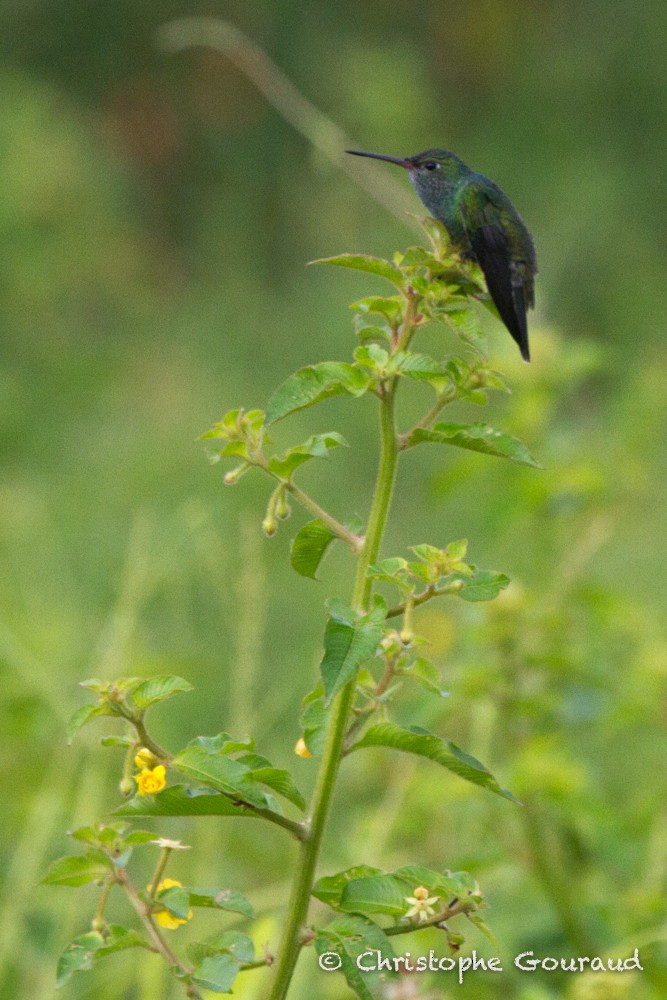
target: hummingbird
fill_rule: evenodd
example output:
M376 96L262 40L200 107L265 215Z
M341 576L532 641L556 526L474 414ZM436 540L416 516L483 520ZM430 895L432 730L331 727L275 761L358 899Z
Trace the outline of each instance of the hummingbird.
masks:
M454 153L437 148L404 158L346 149L349 154L381 160L401 166L405 169L421 201L433 217L444 224L454 245L464 257L475 260L483 272L490 295L502 321L517 344L525 361L530 361L526 311L534 306L534 277L537 271L536 255L532 237L507 195L489 178L471 169Z

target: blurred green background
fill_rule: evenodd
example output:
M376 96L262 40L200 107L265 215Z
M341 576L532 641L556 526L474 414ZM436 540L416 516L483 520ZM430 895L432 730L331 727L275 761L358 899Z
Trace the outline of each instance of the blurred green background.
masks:
M50 860L70 849L64 831L103 815L118 802L119 752L100 749L92 727L67 749L64 722L85 699L76 681L92 675L180 673L198 687L157 714L155 737L175 748L194 735L222 730L257 736L258 748L310 787L314 764L293 757L298 702L316 674L326 593L348 594L351 564L343 550L332 554L317 585L292 574L286 553L300 513L270 543L259 534L267 488L258 476L228 490L194 439L232 405L258 406L294 367L328 358L347 359L354 344L347 303L383 287L373 278L303 267L308 259L348 251L388 254L415 241L411 220L385 210L337 164L295 131L222 54L200 48L168 55L156 46L156 30L171 18L195 12L225 17L248 33L357 147L402 155L443 144L495 179L511 196L535 236L540 267L529 368L499 324L489 324L493 363L509 374L513 396L492 401L487 419L521 436L546 469L525 470L473 455L410 454L404 462L386 552L468 536L473 562L509 573L514 586L492 606L429 605L420 619L451 696L437 705L410 692L396 708L400 721L427 725L481 758L527 805L522 811L424 763L373 752L345 767L320 869L325 873L363 862L389 868L411 862L473 871L487 895L498 951L471 928L467 946L504 957L507 973L455 982L405 976L395 996L531 999L662 998L667 987L665 740L667 649L663 592L667 393L664 166L667 155L666 7L658 2L481 0L474 4L264 0L195 4L7 0L0 13L0 447L0 664L3 694L0 991L4 997L50 998L57 955L93 916L95 890L34 888ZM168 873L185 881L242 888L262 915L255 940L276 944L292 849L280 830L202 820L159 828L196 846ZM280 427L279 444L335 427L354 445L303 480L340 518L365 510L376 445L371 404L333 401ZM72 981L63 996L131 1000L181 996L155 957L127 953ZM529 948L542 955L630 954L639 945L646 971L614 977L514 973L511 956ZM345 997L344 981L318 972L311 951L303 955L293 996ZM420 211L405 180L381 165L363 163L366 179L396 201L387 184L405 182L404 208ZM248 1000L266 995L265 972L240 978L235 994ZM435 931L408 944L413 952L444 947ZM206 914L197 929L221 926Z

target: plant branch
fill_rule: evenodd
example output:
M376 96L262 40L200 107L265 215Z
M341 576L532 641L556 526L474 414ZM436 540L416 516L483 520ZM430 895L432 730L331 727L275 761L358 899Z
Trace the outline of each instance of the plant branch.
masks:
M409 442L412 435L416 430L429 428L445 406L454 401L456 397L456 392L453 386L451 390L439 393L434 403L420 420L408 431L403 434L399 435L399 450L405 450L411 446Z
M298 503L328 526L331 531L348 544L355 554L360 552L364 542L363 537L357 535L352 532L325 510L307 494L293 483L288 481L285 487Z
M355 678L343 688L334 701L328 722L323 753L311 806L310 836L304 843L293 884L281 950L270 1000L283 1000L286 996L303 941L303 928L306 921L316 866L342 756L348 720L355 694ZM380 419L381 441L380 461L366 535L358 560L352 599L353 606L362 613L368 608L373 581L368 577L368 567L377 559L389 511L395 479L398 452L396 434L394 401L396 380L392 379L385 384L380 403ZM409 335L404 323L403 334L407 343Z
M388 936L394 936L412 932L434 926L440 925L453 917L458 915L466 911L466 905L465 901L457 900L445 908L445 909L423 921L413 924L398 924L384 929L384 933Z
M116 880L124 889L133 907L137 913L151 940L154 948L170 966L177 968L184 976L189 978L191 972L180 961L163 938L153 919L150 908L142 901L124 869L116 869ZM202 995L192 983L187 981L183 984L186 989L186 995L193 1000L203 1000Z

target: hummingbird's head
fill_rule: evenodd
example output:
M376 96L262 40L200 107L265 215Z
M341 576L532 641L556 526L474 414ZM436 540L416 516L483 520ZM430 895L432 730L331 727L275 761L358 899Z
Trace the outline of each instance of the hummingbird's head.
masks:
M436 148L428 150L410 157L402 158L373 153L350 150L345 151L354 155L377 159L395 164L407 170L411 181L422 201L430 211L434 212L441 201L443 195L460 177L466 167L457 155L446 150Z

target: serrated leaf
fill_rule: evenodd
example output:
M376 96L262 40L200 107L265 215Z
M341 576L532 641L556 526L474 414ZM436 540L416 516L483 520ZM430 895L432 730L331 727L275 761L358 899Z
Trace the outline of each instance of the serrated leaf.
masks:
M339 446L348 447L347 441L338 432L330 432L322 434L314 435L301 445L290 448L281 456L272 456L268 462L268 468L275 475L288 480L297 468L309 460L316 458L328 458L330 449Z
M506 589L510 582L510 578L499 572L481 570L474 567L472 577L461 576L463 587L456 593L460 598L469 602L480 602L493 600L497 597L501 590Z
M205 944L192 944L187 947L188 954L196 964L207 955L223 952L229 953L241 964L249 964L253 962L255 957L255 949L253 941L245 934L237 930L230 930L224 932Z
M324 702L323 684L319 682L313 691L309 692L302 701L300 724L302 728L304 741L309 752L314 756L320 756L323 749L326 723L328 715Z
M410 447L423 443L432 443L445 444L508 459L518 464L541 468L525 446L517 439L482 423L465 424L448 422L436 424L432 429L418 428L411 433L406 446Z
M53 862L47 873L41 880L40 884L58 885L76 887L95 881L107 879L113 870L113 863L102 851L92 850L81 856L64 856Z
M452 328L466 344L473 348L482 358L487 359L487 339L482 327L479 317L473 308L465 308L460 310L448 310L444 317Z
M338 362L323 362L318 364L302 368L288 378L273 394L268 404L266 420L267 424L273 423L292 413L302 410L337 395L346 394L354 396L361 396L370 385L370 380L366 374L350 364Z
M497 940L493 932L483 917L482 914L477 911L466 912L467 919L483 933L495 947L497 944Z
M113 815L127 817L149 817L213 815L218 816L247 817L254 818L257 814L241 806L236 805L225 795L208 788L190 788L185 785L175 785L164 789L155 795L149 796L135 796L115 810Z
M394 870L393 875L410 885L412 894L415 888L421 885L427 888L430 894L438 896L445 905L452 897L463 898L469 895L469 890L477 884L467 872L459 872L455 873L447 872L443 874L418 865L406 865Z
M100 744L105 747L119 747L128 748L131 746L136 745L136 738L113 736L109 735L100 738Z
M193 685L177 675L163 675L146 680L135 689L132 696L134 703L141 708L146 708L154 704L165 700L177 694L193 691Z
M415 660L416 661L403 671L404 675L416 681L426 689L435 693L442 697L448 697L448 692L442 689L442 681L439 670L432 662L420 657Z
M266 785L291 802L299 809L303 811L306 804L303 796L296 786L288 770L271 767L253 769L252 776L255 781Z
M339 906L343 891L351 880L376 875L385 874L380 868L364 865L359 865L334 875L321 877L314 885L312 893L317 899L335 908Z
M190 905L196 907L204 907L220 909L230 912L239 913L249 918L253 918L255 914L252 906L245 896L239 892L230 889L210 888L194 888L188 890Z
M188 891L181 886L172 886L158 891L155 898L168 912L179 919L187 920L190 907L190 900Z
M210 751L199 739L191 743L173 759L170 766L178 772L219 790L235 799L248 803L260 809L268 808L269 804L267 797L254 782L249 768L224 753Z
M367 876L350 880L346 885L342 893L339 905L343 911L369 915L383 913L395 916L401 916L408 908L405 898L407 888L399 880L387 874L383 874Z
M358 313L362 315L380 315L384 317L390 325L394 327L401 321L405 305L405 301L402 296L389 296L385 297L375 296L369 296L351 303L350 308Z
M439 382L443 380L448 380L448 375L438 363L426 355L408 352L399 352L392 357L392 369L395 373L412 379Z
M100 716L111 716L115 714L107 704L96 704L81 706L71 717L66 728L66 735L68 744L72 743L75 737L81 728L94 718Z
M319 956L332 951L339 956L341 963L340 968L349 986L361 1000L374 1000L370 987L376 977L371 973L362 971L357 964L357 959L363 952L370 951L379 952L383 958L393 959L394 955L390 940L378 925L361 916L349 914L339 916L319 932L315 940L315 948ZM396 972L391 969L383 972L383 978L396 976Z
M331 542L335 540L336 536L321 520L315 519L304 525L298 532L290 545L290 561L293 569L302 576L315 579L317 570Z
M122 950L134 947L142 947L150 949L150 945L138 932L115 925L109 925L105 936L98 932L92 931L78 937L69 944L60 957L58 963L56 984L58 988L64 985L75 972L90 970L98 959Z
M216 993L223 993L228 994L233 992L231 988L240 969L240 964L232 955L223 953L217 955L207 956L196 966L192 975L193 982L202 987Z
M399 287L403 286L405 279L399 269L389 261L372 256L356 254L345 254L332 257L314 260L308 263L315 265L323 264L343 267L377 275L387 279Z
M381 635L386 613L386 604L377 596L375 607L366 615L358 617L353 623L345 619L339 606L330 601L330 617L326 625L324 642L325 651L320 667L325 691L325 704L329 703L336 693L352 678L363 663L374 656Z
M355 750L366 747L387 747L424 757L439 764L465 780L493 792L514 802L519 802L510 792L500 787L496 779L480 761L463 751L451 741L446 740L418 727L406 729L391 723L381 723L370 728L350 749Z

